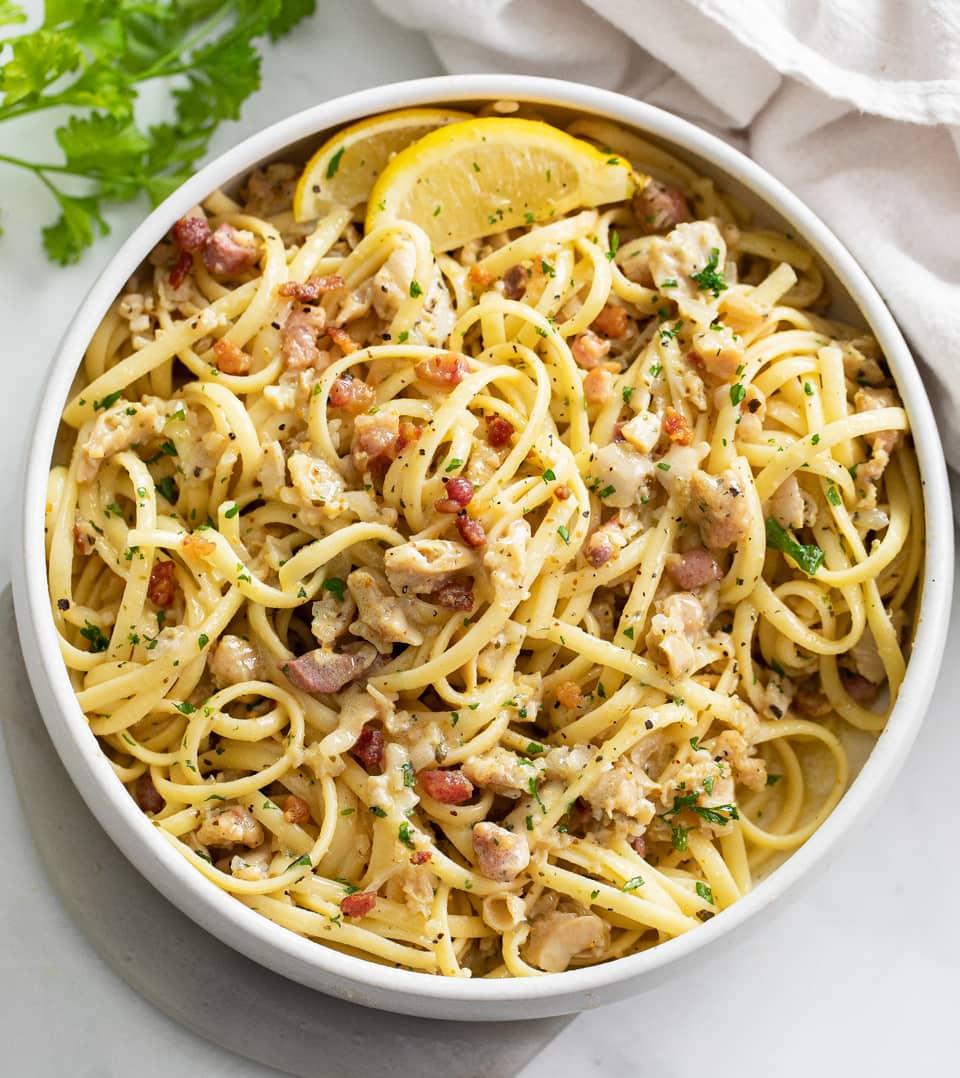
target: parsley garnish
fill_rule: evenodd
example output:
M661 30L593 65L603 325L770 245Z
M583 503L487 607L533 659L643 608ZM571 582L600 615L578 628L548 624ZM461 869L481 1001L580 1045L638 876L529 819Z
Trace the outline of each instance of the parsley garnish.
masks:
M338 601L343 602L345 598L345 582L342 578L333 577L325 579L322 585L322 590L327 591L334 595Z
M0 120L56 109L57 123L65 110L73 112L54 131L60 159L47 164L8 155L4 162L31 174L44 185L60 211L59 219L43 228L43 244L49 259L63 265L76 262L97 236L109 232L104 205L148 196L154 206L193 174L220 122L239 118L242 104L260 86L260 58L256 41L265 35L278 39L315 8L313 0L266 0L262 3L154 0L149 2L46 4L46 20L38 29L16 36L4 34L9 50L0 74L3 96ZM140 86L160 87L158 122L145 128L137 125ZM4 24L23 22L23 15L14 3L0 4Z
M541 260L541 268L543 273L550 278L554 278L556 275L556 268L544 260Z
M326 178L331 179L335 176L339 168L345 149L342 145L331 158L326 169Z
M806 545L800 543L772 517L767 517L766 522L766 537L768 546L790 556L800 568L804 572L809 576L814 576L825 560L825 553L820 547L813 544Z
M731 403L735 406L739 405L744 399L746 395L746 391L742 383L738 382L731 386L729 391Z
M90 650L95 653L104 652L109 646L109 640L103 633L100 628L89 621L85 619L85 627L80 630L80 635L89 641L91 646Z
M619 234L616 230L612 230L610 234L609 248L605 255L608 260L613 261L616 255L620 245L620 238Z
M415 784L415 774L413 766L410 762L404 762L401 766L404 787L413 787Z
M710 291L714 297L718 297L720 293L728 287L722 274L717 271L719 256L719 248L711 248L709 260L703 270L695 274L691 274L691 279L695 281L701 291Z
M237 516L239 509L239 503L233 502L230 507L224 510L224 518L231 519Z
M409 294L411 298L416 298L422 296L422 289L420 285L416 280L412 280L409 289Z
M95 400L93 406L94 411L102 409L108 409L120 399L122 395L122 390L118 390L105 396L100 400Z
M309 854L305 854L290 863L287 867L287 871L295 867L301 866L312 867L312 861Z
M644 884L642 877L638 875L629 879L622 885L622 891L627 892L635 890Z
M545 483L548 483L556 480L556 476L553 470L547 467L542 474L542 478Z
M161 478L155 482L156 488L170 504L174 504L177 500L179 494L177 486L173 478L169 476Z
M569 545L570 539L568 529L562 525L557 528L557 533L565 544Z
M370 812L379 818L386 818L387 812L378 806L370 806L369 809Z
M708 902L711 905L715 905L712 890L709 885L701 881L697 881L695 887L697 895Z
M411 849L416 848L411 835L409 822L405 821L399 825L398 832L398 837L401 843Z
M631 397L635 390L634 387L623 387L622 392L622 398L625 405L629 404Z

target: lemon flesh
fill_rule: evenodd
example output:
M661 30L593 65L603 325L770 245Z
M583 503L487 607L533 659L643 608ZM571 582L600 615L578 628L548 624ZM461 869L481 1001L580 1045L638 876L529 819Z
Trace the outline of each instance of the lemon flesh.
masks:
M465 120L470 114L453 110L427 108L413 108L391 112L361 121L342 130L329 140L312 156L298 182L293 205L295 219L300 223L319 216L333 205L352 208L366 201L377 179L392 156L423 136L441 126Z
M426 232L436 250L445 252L478 238L517 227L548 221L583 206L597 206L626 199L632 194L634 183L629 163L618 155L604 152L548 124L525 119L489 117L451 124L427 134L396 155L381 173L368 199L365 231L398 220L412 221Z

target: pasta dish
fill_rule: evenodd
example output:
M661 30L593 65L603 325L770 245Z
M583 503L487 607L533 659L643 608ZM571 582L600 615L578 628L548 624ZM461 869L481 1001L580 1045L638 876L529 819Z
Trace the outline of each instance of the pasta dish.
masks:
M335 134L308 164L271 163L178 220L103 318L64 411L60 452L50 473L46 527L51 605L79 705L115 772L162 837L219 889L290 931L372 961L444 976L507 977L554 973L626 956L691 930L731 904L821 825L848 785L850 744L879 734L904 674L923 548L921 488L905 412L877 344L864 329L831 320L826 284L813 256L794 236L764 228L714 183L639 135L599 119L578 118L566 131L499 106L479 116L436 110L397 111Z

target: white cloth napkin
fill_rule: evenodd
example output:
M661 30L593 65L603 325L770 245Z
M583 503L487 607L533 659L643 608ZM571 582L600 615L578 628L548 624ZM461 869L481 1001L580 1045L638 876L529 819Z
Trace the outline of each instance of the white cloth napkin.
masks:
M878 286L921 362L958 495L960 462L960 0L376 0L384 14L428 33L443 64L454 72L492 71L546 75L591 83L631 95L682 115L732 141L791 188L837 233Z

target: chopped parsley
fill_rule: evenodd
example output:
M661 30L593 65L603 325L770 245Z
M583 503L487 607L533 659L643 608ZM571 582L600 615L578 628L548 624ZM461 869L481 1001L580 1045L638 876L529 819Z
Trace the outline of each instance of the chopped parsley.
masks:
M622 397L624 405L628 405L631 397L635 390L634 387L623 387L622 392Z
M89 621L85 619L85 627L80 630L80 635L87 640L88 640L91 646L90 650L95 653L106 651L109 646L109 640L103 633L100 628Z
M99 400L95 400L93 406L94 411L104 409L108 409L120 399L122 395L122 390L118 390L105 396L105 397Z
M718 248L711 248L709 259L705 267L698 273L690 275L692 280L696 282L700 291L709 291L714 297L718 297L720 293L728 287L722 274L717 271L720 252Z
M386 818L387 812L378 806L369 806L369 811L373 814L379 818Z
M825 560L825 553L820 547L814 544L801 544L772 517L768 517L765 522L767 542L768 546L790 556L799 567L809 576L814 576Z
M345 146L341 146L333 156L331 157L326 170L326 178L331 179L335 176L338 170L345 150Z
M620 238L619 234L616 230L612 230L610 234L609 248L605 254L605 257L610 261L614 261L620 245Z
M623 884L622 889L625 892L630 892L644 885L644 881L642 877L638 875L629 879Z
M541 260L541 270L547 277L554 278L556 275L556 268L544 260Z
M557 528L557 533L563 541L564 543L568 545L570 540L568 529L562 525Z
M323 581L322 588L323 591L329 591L338 601L343 602L345 597L345 580L335 577L330 577Z
M416 280L412 280L409 289L409 294L411 298L416 298L422 296L422 289L420 285Z
M455 471L463 465L464 461L457 458L452 458L445 470L446 473L450 473Z
M239 510L239 506L237 502L233 502L224 512L224 517L230 519L237 516Z
M192 714L197 710L195 705L194 705L188 701L184 701L173 706L183 715L188 715Z
M401 769L403 777L403 783L404 787L413 787L415 784L415 774L414 769L411 763L408 761L402 764Z
M739 405L744 399L746 395L746 390L742 383L738 382L730 387L730 397L731 403L735 406Z
M701 881L697 881L695 887L697 895L706 901L711 905L715 904L711 887L707 884Z
M547 467L542 474L542 478L545 483L548 483L556 480L556 476L553 470Z
M309 854L305 854L290 863L287 867L287 871L295 867L312 867L312 861Z
M209 644L209 638L207 634L201 633L198 638L198 645L201 649L205 647Z
M415 845L411 836L410 827L408 821L404 821L399 825L398 832L398 837L401 843L410 849L414 849Z
M156 488L170 504L174 504L177 500L179 494L177 485L172 477L168 476L160 479L155 482Z

